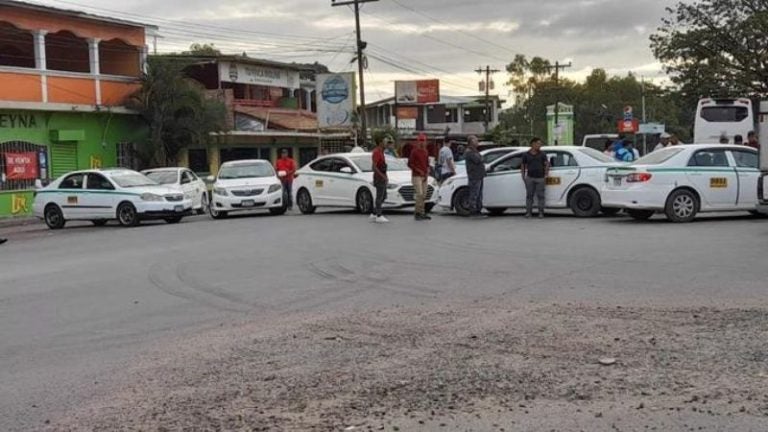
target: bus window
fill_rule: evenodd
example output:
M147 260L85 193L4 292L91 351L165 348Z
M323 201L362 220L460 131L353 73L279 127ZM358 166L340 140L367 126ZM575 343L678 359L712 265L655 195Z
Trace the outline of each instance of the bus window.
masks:
M750 131L755 130L755 117L753 111L752 101L746 98L736 99L715 99L707 98L699 101L694 128L694 144L705 144L720 143L721 139L727 139L729 143L734 143L734 138L738 135L746 137Z

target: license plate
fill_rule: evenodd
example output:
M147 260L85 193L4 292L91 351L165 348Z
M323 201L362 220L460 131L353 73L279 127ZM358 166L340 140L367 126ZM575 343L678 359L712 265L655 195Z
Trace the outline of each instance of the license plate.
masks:
M177 205L177 207L176 205L174 209L175 211L176 212L182 212L184 211L184 207L181 205Z
M621 186L622 182L622 181L621 177L614 177L613 180L614 186Z
M254 207L255 205L255 201L253 200L245 200L241 202L241 205L244 207Z

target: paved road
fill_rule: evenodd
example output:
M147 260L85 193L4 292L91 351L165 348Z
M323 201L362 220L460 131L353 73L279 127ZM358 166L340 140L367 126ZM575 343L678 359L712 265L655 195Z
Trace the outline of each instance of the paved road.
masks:
M400 305L428 305L433 302L488 299L505 293L520 302L650 306L767 306L765 283L768 278L768 221L738 216L711 217L688 225L676 225L659 220L639 224L625 218L584 220L561 216L529 221L515 215L474 222L452 216L437 216L432 223L416 223L407 215L394 215L392 225L370 225L365 217L343 212L310 216L248 217L215 222L197 217L178 225L150 224L134 229L82 225L54 233L35 225L18 232L3 228L12 241L0 250L0 399L0 431L29 430L41 427L45 420L72 409L98 389L101 383L149 348L209 328L253 319L299 312L340 313Z

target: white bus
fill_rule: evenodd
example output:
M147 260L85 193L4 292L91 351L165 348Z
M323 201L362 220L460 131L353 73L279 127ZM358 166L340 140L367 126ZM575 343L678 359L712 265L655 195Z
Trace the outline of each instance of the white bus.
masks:
M694 127L694 144L719 144L722 137L726 137L729 144L734 144L734 137L741 136L746 143L748 132L755 130L755 119L752 101L746 98L732 99L720 99L707 98L699 100Z

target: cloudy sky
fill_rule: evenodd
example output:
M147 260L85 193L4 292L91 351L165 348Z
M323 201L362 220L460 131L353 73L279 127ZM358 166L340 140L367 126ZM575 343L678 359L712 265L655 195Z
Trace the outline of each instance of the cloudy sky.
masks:
M649 35L655 31L673 0L381 0L363 5L362 13L363 37L369 44L369 68L366 76L369 101L391 96L395 79L441 78L443 94L463 95L476 94L479 77L473 70L486 64L501 70L516 53L572 62L574 67L567 73L574 79L582 78L593 68L606 68L610 73L623 74L632 71L650 78L660 78L660 69L649 49ZM28 0L37 3L119 17L159 25L158 52L185 50L192 42L212 42L226 53L248 52L251 56L286 61L321 61L336 71L353 70L354 14L348 7L331 7L331 0L136 0L129 2L107 2L103 0ZM504 74L495 77L499 94L507 98Z

